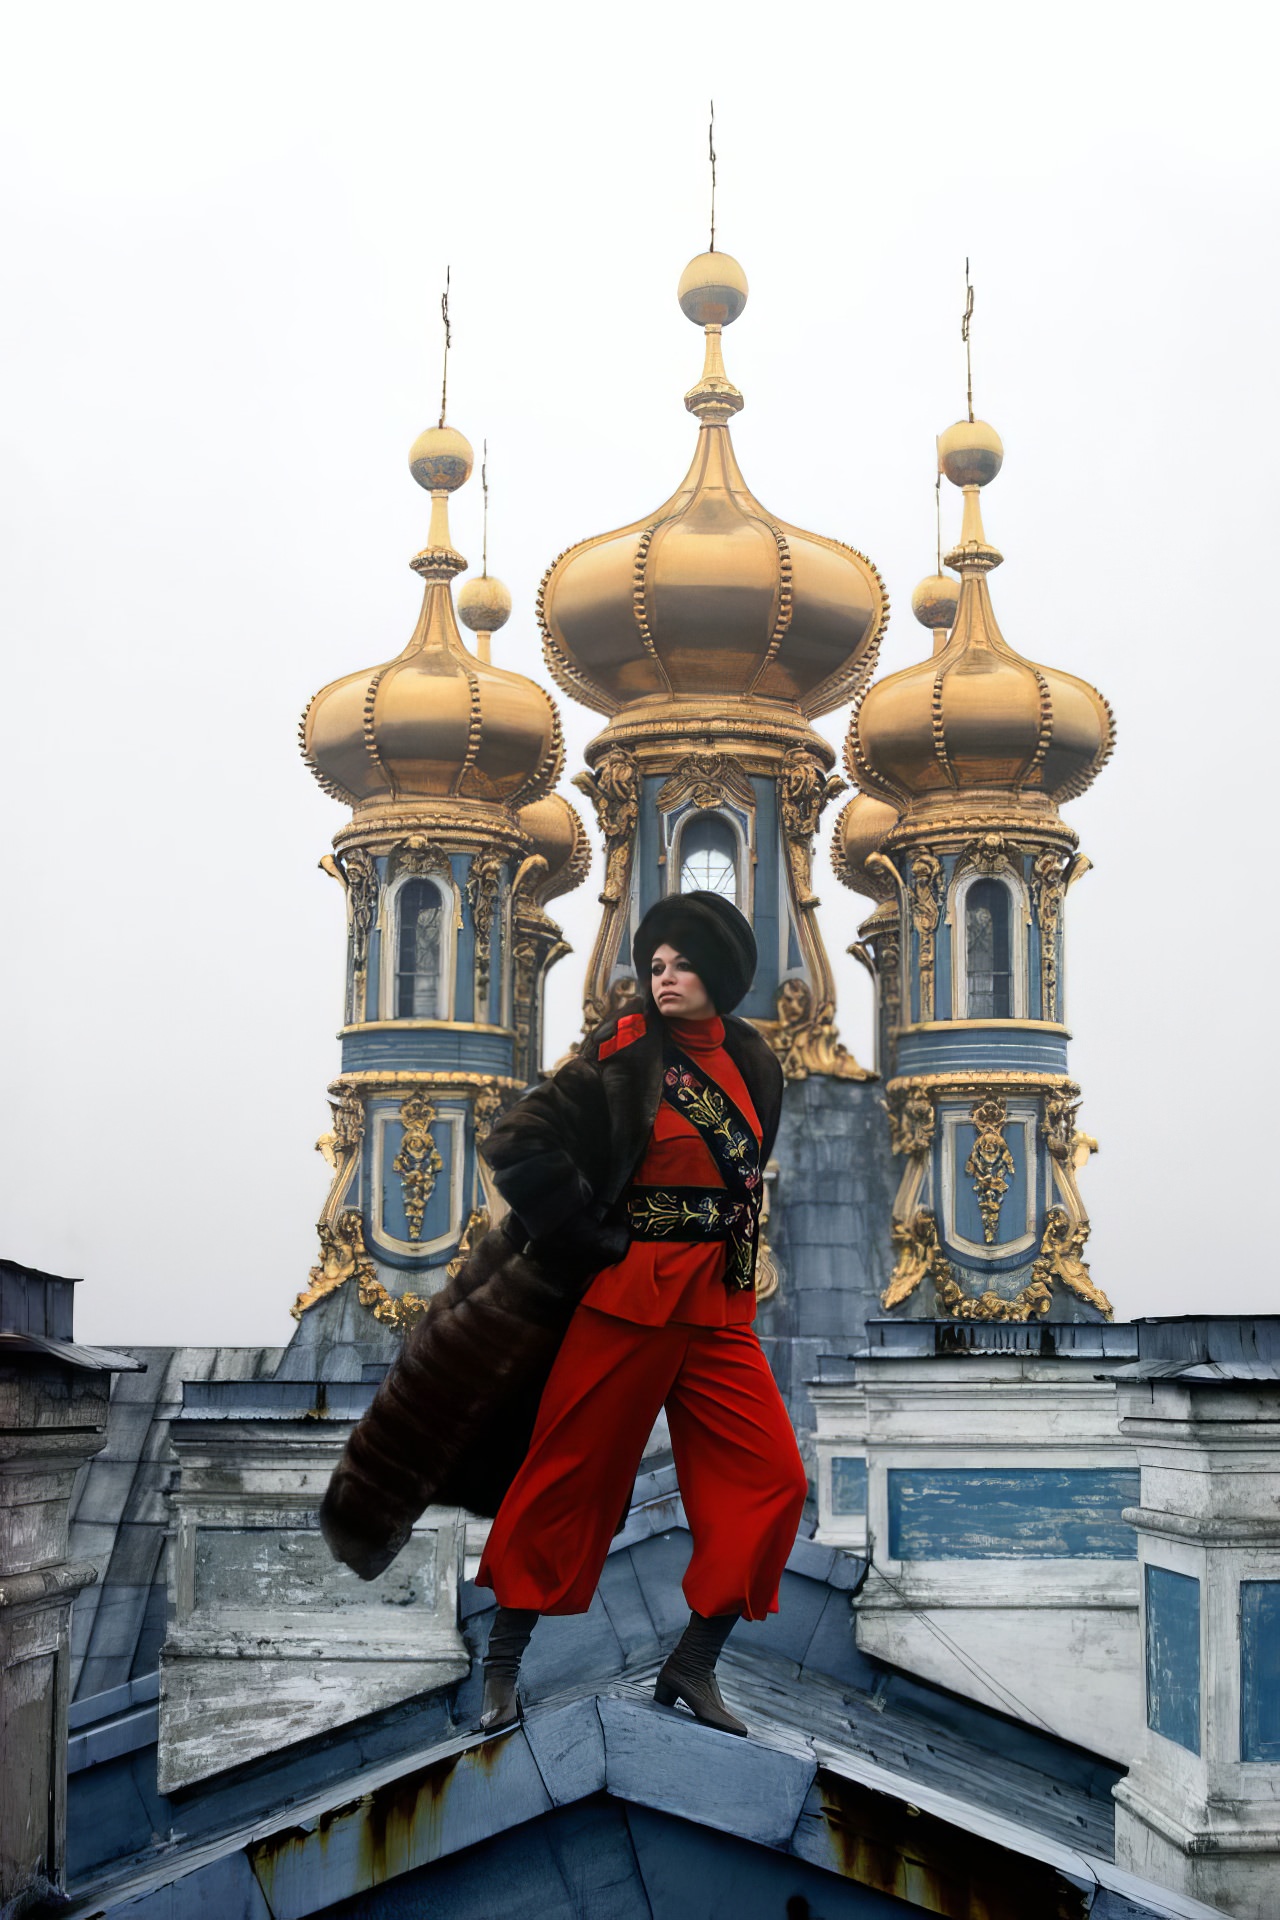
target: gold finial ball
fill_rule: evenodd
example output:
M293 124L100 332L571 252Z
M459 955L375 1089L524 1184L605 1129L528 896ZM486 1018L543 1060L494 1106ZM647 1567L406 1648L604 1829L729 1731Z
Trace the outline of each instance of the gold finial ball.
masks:
M950 629L954 624L959 598L959 582L942 574L934 574L921 580L912 594L911 605L914 616L924 627L935 630Z
M512 597L506 586L496 577L485 574L469 579L460 591L457 603L459 618L472 632L490 634L500 629L509 619L512 609Z
M428 428L418 436L410 450L409 460L410 470L417 483L426 490L452 492L464 484L472 471L474 460L473 449L464 436L451 426Z
M971 485L984 486L996 477L1002 466L1004 450L1000 437L994 428L983 420L956 422L941 435L938 446L941 467L947 478L959 488Z
M684 314L697 325L730 324L742 313L748 297L748 284L744 270L733 256L715 250L698 255L685 268L678 285L678 299Z

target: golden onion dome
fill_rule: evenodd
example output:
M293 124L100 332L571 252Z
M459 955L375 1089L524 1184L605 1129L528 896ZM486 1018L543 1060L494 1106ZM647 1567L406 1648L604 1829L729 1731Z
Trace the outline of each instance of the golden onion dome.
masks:
M1036 792L1060 803L1085 791L1110 755L1115 729L1109 705L1095 689L1073 675L1026 660L1004 641L993 612L987 577L1003 558L985 539L978 490L999 472L1004 453L997 434L986 423L974 420L950 427L939 443L943 472L965 493L961 540L945 561L961 575L959 601L948 643L928 660L881 679L864 696L850 732L846 764L853 780L902 806L912 800L972 788Z
M412 474L433 496L428 545L410 563L425 582L422 610L408 646L393 660L344 676L317 693L303 716L301 736L304 755L324 790L353 806L412 798L453 798L511 805L534 799L554 784L562 767L563 748L558 715L548 695L526 677L499 669L467 651L455 620L451 582L468 564L450 543L447 496L465 482L472 468L472 450L460 432L443 425L420 434L409 455Z
M878 903L897 899L897 889L891 872L866 865L869 857L879 853L900 816L898 807L873 794L858 793L847 803L836 820L832 844L832 864L839 880L854 891Z
M742 313L749 289L741 265L729 255L714 251L692 260L679 283L680 306L707 334L704 372L685 402L701 423L692 464L678 491L655 512L622 529L589 539L563 553L545 575L538 604L550 670L564 690L606 715L639 700L749 697L796 705L810 718L849 700L872 670L889 608L882 580L867 558L836 540L798 529L771 513L752 495L737 464L727 423L744 402L725 372L721 351L722 329Z
M518 824L530 843L531 853L547 861L547 873L534 889L534 898L540 906L580 885L589 870L592 852L590 840L576 809L558 793L551 793L520 808L517 813Z

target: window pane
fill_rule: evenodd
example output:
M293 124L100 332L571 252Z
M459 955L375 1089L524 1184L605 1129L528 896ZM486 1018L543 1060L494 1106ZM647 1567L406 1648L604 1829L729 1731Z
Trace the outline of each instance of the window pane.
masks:
M438 889L425 880L410 881L400 892L395 1005L397 1018L442 1018L443 904Z
M973 884L966 897L964 931L967 986L967 1018L1010 1018L1012 1014L1012 978L1010 964L1012 899L1008 888L996 879L984 879Z
M713 814L690 820L682 835L679 891L684 892L697 890L712 891L737 902L737 841L732 829L722 817Z

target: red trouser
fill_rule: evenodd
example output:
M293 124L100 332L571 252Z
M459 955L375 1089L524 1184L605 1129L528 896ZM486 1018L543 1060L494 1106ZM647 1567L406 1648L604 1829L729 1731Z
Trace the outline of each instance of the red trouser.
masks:
M776 1610L778 1585L806 1497L806 1479L787 1412L753 1330L746 1326L640 1325L579 1306L570 1325L543 1394L530 1449L494 1521L477 1578L506 1606L562 1615L587 1611L658 1410L666 1406L679 1485L694 1545L682 1588L692 1610L704 1615L737 1613L756 1620Z

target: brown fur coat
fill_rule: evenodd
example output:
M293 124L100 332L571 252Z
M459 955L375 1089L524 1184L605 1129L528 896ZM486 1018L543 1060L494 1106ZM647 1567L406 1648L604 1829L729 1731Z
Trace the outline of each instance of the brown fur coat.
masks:
M480 1515L494 1515L526 1452L542 1391L573 1311L594 1274L621 1257L627 1245L624 1195L649 1140L661 1093L663 1022L651 1012L643 1036L611 1051L617 1020L604 1024L553 1077L531 1088L495 1126L483 1150L512 1216L484 1237L413 1329L347 1445L321 1506L321 1527L334 1555L370 1579L385 1569L428 1504L460 1505ZM725 1046L747 1085L763 1129L762 1160L772 1148L780 1115L783 1079L775 1056L747 1021L725 1019Z

